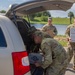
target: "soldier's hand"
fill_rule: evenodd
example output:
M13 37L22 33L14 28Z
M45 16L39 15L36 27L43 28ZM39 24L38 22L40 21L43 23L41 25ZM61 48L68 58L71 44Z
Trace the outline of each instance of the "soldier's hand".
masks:
M47 30L49 31L45 31L52 37L56 36L55 35L53 31L54 30Z
M71 39L69 39L69 42L71 42Z
M41 66L40 63L36 62L35 65L37 67Z
M71 42L71 38L67 38L69 42Z

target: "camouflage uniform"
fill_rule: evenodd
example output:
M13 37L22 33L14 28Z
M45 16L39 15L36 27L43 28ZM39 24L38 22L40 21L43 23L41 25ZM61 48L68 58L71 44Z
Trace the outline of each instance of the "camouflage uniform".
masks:
M69 63L67 57L68 59L68 57L64 48L55 40L51 38L46 38L48 37L45 38L43 34L44 33L35 32L35 35L41 36L42 37L41 48L42 51L44 56L44 60L41 65L45 70L46 68L46 75L63 75L65 72L66 68L68 64Z
M70 61L71 59L74 54L74 58L73 65L75 68L75 42L68 42L68 49L72 49L72 51L70 53ZM66 33L66 35L69 39L70 35L70 28L74 28L75 26L73 23L71 26L70 24L67 28Z
M57 30L55 26L51 25L51 26L47 24L48 25L44 25L42 29L43 32L46 32L50 30L50 36L54 37L55 36L57 35ZM51 31L52 31L52 32L51 33Z

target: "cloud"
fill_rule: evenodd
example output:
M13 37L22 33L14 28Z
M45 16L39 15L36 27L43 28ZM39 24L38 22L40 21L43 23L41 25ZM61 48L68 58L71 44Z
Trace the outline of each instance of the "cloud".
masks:
M52 17L68 17L68 15L65 11L55 10L50 10L52 11L48 11L50 12Z
M0 3L0 10L8 10L9 5L14 4L19 4L24 2L28 0L2 0Z
M67 12L72 11L75 15L75 2L72 7L70 7L72 8L67 11Z
M70 9L66 11L54 10L48 11L51 13L52 17L68 17L68 14L70 11L74 13L75 16L75 2Z

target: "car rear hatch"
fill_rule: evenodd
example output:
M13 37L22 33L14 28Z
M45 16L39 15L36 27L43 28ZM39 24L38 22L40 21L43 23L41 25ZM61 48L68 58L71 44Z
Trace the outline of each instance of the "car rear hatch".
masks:
M6 14L6 16L8 16L9 17L13 15L14 12L17 16L23 16L29 14L33 14L34 13L43 11L48 10L64 10L65 11L71 8L72 4L75 2L75 0L32 0L28 1L24 3L17 5L19 4L15 4L11 6L10 7Z

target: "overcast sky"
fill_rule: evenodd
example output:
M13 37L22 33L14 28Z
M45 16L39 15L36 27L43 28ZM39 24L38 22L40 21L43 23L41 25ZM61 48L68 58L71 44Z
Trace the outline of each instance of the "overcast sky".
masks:
M19 4L30 0L0 0L0 10L8 10L8 8L10 4ZM51 13L52 17L67 17L68 16L68 12L71 11L75 14L75 4L72 4L74 5L70 8L72 9L69 9L69 10L65 12L66 11L59 11L53 10L55 11L48 11Z
M68 17L68 12L70 12L70 11L74 13L75 16L75 2L70 9L66 11L61 11L57 10L51 11L50 12L53 18L54 17Z

